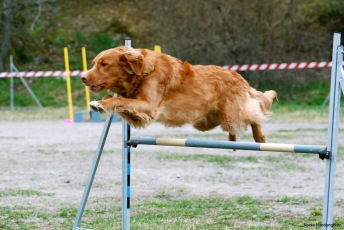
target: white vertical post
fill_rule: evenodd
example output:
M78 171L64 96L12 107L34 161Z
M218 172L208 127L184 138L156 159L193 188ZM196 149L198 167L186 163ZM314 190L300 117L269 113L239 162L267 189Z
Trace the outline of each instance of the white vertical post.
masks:
M122 230L129 230L130 228L130 147L128 144L128 142L130 138L130 126L123 118L122 123L122 177ZM131 47L131 42L130 38L126 38L125 41L125 46L130 47Z
M16 66L13 63L12 66L12 70L13 70L17 73L20 80L21 80L23 84L26 88L36 103L40 109L43 109L43 106L42 105L31 89L29 85L24 78L20 73Z
M330 151L330 159L326 163L325 188L324 197L323 218L322 222L323 226L322 229L325 230L332 229L333 221L334 194L335 188L336 160L337 156L338 142L339 116L341 91L340 86L340 77L343 59L343 47L340 46L341 38L341 33L334 33L333 41L333 45L331 77L331 84L330 97L329 110L328 129L327 150Z
M10 59L10 72L11 72L10 76L10 80L11 96L10 94L11 100L11 104L10 106L12 111L14 108L14 72L17 73L19 78L22 82L30 94L37 104L40 109L44 109L42 105L31 89L29 85L20 73L17 67L14 65L13 61L13 57L11 54Z
M13 66L13 57L11 54L10 59L10 73L11 71L10 80L10 110L13 111L14 109L14 80L14 76L13 71L14 73Z

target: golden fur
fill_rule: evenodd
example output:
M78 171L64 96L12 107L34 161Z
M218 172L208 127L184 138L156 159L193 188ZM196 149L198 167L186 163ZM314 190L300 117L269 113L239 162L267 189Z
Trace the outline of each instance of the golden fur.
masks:
M157 121L169 126L181 126L188 123L192 124L195 128L201 131L207 131L221 124L222 129L229 132L229 141L235 141L238 133L246 129L251 124L254 140L261 143L267 141L261 130L261 123L267 119L270 113L271 104L276 96L276 92L272 90L262 93L249 86L248 82L238 73L226 70L222 67L211 65L192 65L171 56L144 49L135 49L122 46L104 51L97 55L92 62L92 68L83 74L81 78L84 84L90 87L91 91L98 92L106 89L111 93L117 93L118 97L105 96L102 100L90 102L92 109L100 112L117 113L134 127L144 127L153 121Z

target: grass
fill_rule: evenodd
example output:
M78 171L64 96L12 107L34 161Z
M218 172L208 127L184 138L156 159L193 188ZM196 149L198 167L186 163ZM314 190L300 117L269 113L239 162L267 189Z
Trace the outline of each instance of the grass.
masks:
M246 196L229 199L208 197L204 198L200 197L185 199L173 199L168 190L161 190L156 193L155 197L147 201L133 201L131 208L131 229L165 229L169 230L190 229L275 229L315 229L315 227L307 227L321 223L322 209L311 201L303 198L297 198L283 197L272 200L258 199ZM77 211L76 207L72 207L66 203L64 208L52 209L45 209L33 207L0 207L0 229L12 230L17 229L71 229ZM298 164L304 155L296 158L292 155L244 156L189 154L166 154L162 153L155 156L161 161L191 161L213 164L224 168L234 167L235 163L250 163L266 165L268 170L276 169L289 171L306 169ZM117 202L111 202L107 199L103 200L99 197L98 202L88 206L83 216L81 227L96 229L121 229L120 202L118 198L112 198ZM277 105L274 109L274 114L272 122L306 122L310 120L323 122L327 122L327 111L317 107L304 108L291 105L283 106ZM68 117L68 107L54 108L49 107L41 111L35 108L16 109L15 111L0 111L0 120L30 120L53 119L64 119ZM32 196L49 196L49 194L34 190L15 190L8 189L0 191L0 198L16 198ZM288 211L303 205L310 207L305 215ZM335 224L341 225L337 230L344 226L344 217L335 217ZM289 137L289 130L281 130L281 138ZM287 212L278 213L274 209L287 206ZM175 188L182 196L186 188ZM211 138L218 138L217 134L209 134ZM39 154L50 154L42 150ZM76 107L75 110L81 109L83 107ZM341 145L340 150L344 149Z
M271 120L273 122L328 122L328 115L329 109L327 104L324 108L320 105L301 105L289 103L275 103L272 107L273 115L272 113ZM344 110L342 107L340 113L340 117L341 121L344 121L343 114L344 116Z
M33 190L20 190L10 189L6 189L4 190L0 190L0 197L18 196L45 196L50 194L39 192L41 191Z
M140 206L139 209L148 209L149 213L140 212L140 214L133 216L133 222L137 221L139 224L138 228L132 228L135 229L190 229L191 227L195 229L223 229L227 227L231 227L238 221L264 221L275 217L275 215L267 210L267 208L258 201L248 197L240 197L233 200L215 199L200 199L167 201L159 201L147 202ZM146 223L148 219L153 224ZM162 227L160 223L166 223Z
M174 230L185 229L198 229L202 230L215 229L295 229L303 228L306 225L321 223L321 216L322 212L319 207L315 207L309 211L306 215L293 214L283 215L278 215L274 212L274 208L286 204L293 206L308 203L306 199L284 198L276 200L264 201L258 200L248 196L242 196L231 199L215 198L201 198L170 200L170 198L163 197L156 200L145 201L137 204L132 204L131 213L131 229L143 230L154 229ZM0 229L70 229L76 215L77 209L73 208L62 208L55 211L45 211L19 207L8 208L4 207L0 207ZM121 229L121 212L119 206L108 206L104 203L100 203L95 207L87 208L83 216L80 227L105 230L109 229ZM344 226L344 217L337 217L334 222L339 225Z
M58 110L68 106L68 99L66 81L64 78L57 78L53 77L51 78L33 78L25 79L30 85L31 89L44 108L56 109ZM28 91L24 86L22 82L18 78L14 78L14 107L18 110L38 110L38 106ZM85 89L79 77L71 77L72 98L74 106L86 109ZM0 98L0 108L9 109L10 105L10 79L1 79L0 84L0 88L1 92L5 92ZM90 100L97 100L102 98L108 92L101 92L103 93L96 94L90 93Z
M300 204L309 203L309 200L308 200L304 198L300 198L288 197L285 197L277 199L277 202L282 203L296 204Z
M222 155L213 155L193 154L189 154L169 153L158 153L157 155L156 153L156 158L160 161L169 161L167 162L176 161L198 161L203 162L214 163L220 166L225 166L229 163L244 162L253 162L257 163L259 158L257 157L252 156L238 157L234 157Z

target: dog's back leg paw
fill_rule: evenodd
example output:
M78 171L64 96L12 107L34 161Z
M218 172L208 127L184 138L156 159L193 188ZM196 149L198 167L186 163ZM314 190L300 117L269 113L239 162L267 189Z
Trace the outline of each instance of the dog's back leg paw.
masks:
M252 123L251 126L253 134L254 139L255 141L260 143L264 143L266 142L266 138L263 133L262 130L261 125L256 123Z

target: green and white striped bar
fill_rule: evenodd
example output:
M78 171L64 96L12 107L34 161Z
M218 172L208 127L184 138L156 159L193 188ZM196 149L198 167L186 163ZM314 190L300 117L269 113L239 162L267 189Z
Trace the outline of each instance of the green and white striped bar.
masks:
M138 137L132 137L128 142L128 144L134 147L138 145L150 145L173 146L189 147L212 148L225 149L248 150L261 151L284 152L306 153L317 154L326 150L326 146L320 145L305 145L289 144L267 143L243 142L219 141L210 140L188 139L166 138L139 137Z

